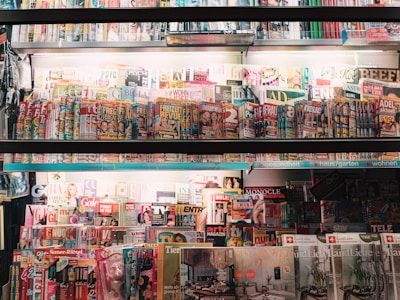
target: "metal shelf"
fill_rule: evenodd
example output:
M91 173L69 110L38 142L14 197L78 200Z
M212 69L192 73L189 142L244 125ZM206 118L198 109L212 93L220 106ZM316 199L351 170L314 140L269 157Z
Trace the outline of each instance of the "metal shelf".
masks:
M70 141L36 140L0 140L0 150L5 153L118 153L176 153L199 154L247 153L326 153L349 152L400 152L400 138L378 138L374 139L364 138L356 138L354 139L299 139L277 140L115 140L101 141L97 140L83 141L82 140Z
M400 167L400 161L396 160L316 160L314 161L276 161L254 162L251 165L251 170L262 169L365 169L398 168Z
M49 42L41 43L37 42L31 43L13 42L12 47L19 53L24 54L47 53L79 53L110 52L114 53L125 52L148 52L152 51L163 52L180 52L203 51L231 51L245 52L272 50L295 50L299 51L316 50L330 50L334 49L336 51L347 50L369 50L398 51L400 44L384 44L346 45L342 45L342 41L338 39L328 39L276 40L266 39L268 40L255 40L252 45L193 45L175 46L167 45L166 41L110 42Z
M116 8L60 9L5 10L0 10L0 19L2 24L29 24L80 23L135 22L174 22L197 21L313 21L343 21L341 22L354 21L364 22L371 21L394 22L399 20L400 16L400 7L177 7L165 7L163 8L138 8L134 9Z
M141 163L81 163L59 164L33 164L11 163L4 164L4 172L27 171L35 172L33 171L119 171L142 170L231 170L240 171L249 169L249 164L244 162L222 162L208 163L186 162L175 162L153 163L148 163L145 162Z

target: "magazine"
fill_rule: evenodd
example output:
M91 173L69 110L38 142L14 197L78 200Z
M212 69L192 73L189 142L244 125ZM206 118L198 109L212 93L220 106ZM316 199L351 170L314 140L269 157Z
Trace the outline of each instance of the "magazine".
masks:
M328 263L326 259L327 254L326 253L327 249L325 243L324 235L304 234L282 234L282 246L292 247L294 260L294 271L296 275L295 279L296 293L296 299L298 300L307 299L307 296L314 297L327 297L327 277Z
M102 101L98 108L97 113L98 120L97 135L97 139L101 140L108 139L108 140L113 139L118 139L117 129L118 129L117 105L117 102L113 101Z
M155 139L181 139L181 123L183 115L183 104L172 100L172 98L170 102L166 99L157 98L155 105L154 117L155 131Z
M400 233L380 233L381 249L381 258L382 260L384 281L387 285L386 295L387 299L392 299L396 300L400 299L400 287L399 283L400 277L400 269L399 271L400 264L399 260L400 248Z
M187 300L195 298L206 297L216 299L235 300L235 295L233 271L235 261L233 248L217 247L208 248L202 247L190 248L182 247L180 255L180 276L181 300Z
M256 107L260 106L259 105L255 103L251 102L245 102L240 105L238 109L239 119L239 137L242 138L255 138L256 136L255 114Z
M223 225L205 225L205 241L213 244L213 246L217 247L221 247L226 246L227 234L227 228Z
M158 257L157 266L158 264L157 291L158 296L162 299L169 300L177 300L181 299L180 286L181 288L180 279L180 249L183 247L212 247L212 243L158 243Z
M327 274L327 293L328 299L348 299L364 297L368 296L376 299L384 287L379 269L380 261L380 256L376 246L380 244L379 234L369 233L331 233L326 235L327 251L330 264Z
M291 247L285 247L265 246L263 247L239 247L233 248L235 260L235 270L234 275L236 284L236 295L246 295L252 299L262 299L263 297L275 299L295 299L295 272L293 255L293 251Z
M109 202L111 203L103 202L97 202L95 206L94 213L94 225L99 226L118 226L119 223L120 205L119 203L115 203Z
M202 102L198 104L199 122L199 139L206 139L223 138L223 109L221 103L206 102Z
M238 112L238 108L235 104L231 103L224 103L223 106L223 137L227 139L235 139L239 138L239 127Z

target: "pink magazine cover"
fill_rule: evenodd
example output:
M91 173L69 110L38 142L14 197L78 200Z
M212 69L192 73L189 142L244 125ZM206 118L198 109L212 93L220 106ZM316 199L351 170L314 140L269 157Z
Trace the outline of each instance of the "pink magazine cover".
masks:
M44 225L46 224L47 217L48 207L47 205L36 205L28 204L26 205L25 214L25 221L24 226L30 226L39 224Z

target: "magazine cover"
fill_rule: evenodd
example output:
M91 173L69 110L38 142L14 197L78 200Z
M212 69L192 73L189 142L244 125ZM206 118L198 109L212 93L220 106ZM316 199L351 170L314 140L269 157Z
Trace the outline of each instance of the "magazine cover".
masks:
M98 122L97 135L97 139L101 140L102 139L118 139L117 129L118 127L117 104L117 102L113 101L102 101L99 107L97 112Z
M94 215L94 225L99 226L118 226L119 223L120 205L119 203L115 203L97 202L95 206Z
M140 103L135 103L134 105L133 103L132 114L132 139L147 139L148 135L148 108L146 104Z
M231 202L231 196L228 194L218 193L214 193L216 194L212 195L210 200L206 205L208 212L207 220L207 224L225 224L226 220L226 216L228 208L228 203Z
M231 103L224 103L223 106L223 137L227 139L235 139L239 138L239 127L238 112L238 108L235 104Z
M382 274L380 274L378 268L380 259L376 252L376 246L380 244L379 234L369 233L331 233L326 235L327 251L330 264L327 274L327 293L328 299L358 299L368 297L375 300L383 290L384 286L381 280Z
M233 223L243 222L248 223L252 223L252 219L251 218L252 214L253 206L254 205L253 200L250 195L246 194L243 194L239 195L232 195L232 199L231 220L227 220Z
M172 222L175 223L175 216L172 211L171 208L175 206L168 204L156 203L152 202L151 225L154 226L162 226L166 225L173 226Z
M260 227L256 226L258 227L253 227L253 246L277 246L276 235L276 231L273 229L265 227Z
M264 247L241 247L233 248L235 259L235 265L234 278L237 283L236 288L236 295L246 296L251 299L282 299L284 300L295 299L295 272L293 255L293 251L291 247L284 247L266 246Z
M49 182L47 186L48 196L47 204L50 206L76 207L78 204L78 200L82 193L82 184L75 182L68 182L68 183L60 181L52 181L54 182Z
M183 115L183 107L182 103L172 101L164 100L160 98L156 99L154 114L155 134L156 139L181 139L181 122Z
M139 247L129 247L122 249L124 262L124 290L126 298L124 299L137 299L138 270L138 266L137 265L138 261L138 257Z
M232 101L232 97L231 86L229 85L216 85L214 86L215 92L214 90L215 96L215 102L218 103L231 103Z
M164 242L188 242L193 243L204 242L205 240L205 236L204 232L200 232L192 230L174 230L162 229L157 231L156 236L156 241L157 243ZM147 243L150 240L146 240Z
M238 109L239 117L239 137L242 138L254 138L256 137L255 118L255 110L257 106L258 108L258 104L251 102L245 102L240 105Z
M213 246L218 247L222 247L226 246L227 234L227 228L223 225L205 225L205 241L213 244Z
M318 119L321 115L322 111L322 104L321 102L313 101L309 101L304 104L303 109L303 122L302 120L303 128L303 138L315 138L317 137L318 127Z
M223 138L223 109L221 103L206 102L202 102L198 104L199 124L199 139L206 139Z
M309 297L322 298L327 297L327 278L328 262L326 259L326 253L327 249L325 243L324 235L304 234L282 234L282 246L291 247L293 250L295 277L296 299L299 300L307 299Z
M180 248L180 276L181 298L183 300L195 299L200 298L234 300L235 298L234 279L233 275L235 259L234 254L234 249L230 248L220 247L204 248L206 247L186 248Z
M24 226L29 226L41 224L39 225L46 225L48 209L48 205L41 205L27 204L25 210L25 221Z
M387 292L386 290L387 299L392 299L396 300L400 299L400 287L399 283L400 277L400 269L399 271L400 263L400 233L380 233L381 247L381 256L383 267L384 281L387 285Z
M140 213L140 206L139 204L132 201L128 201L130 202L124 202L122 205L123 209L121 223L125 226L137 226L138 224L138 217Z
M281 87L268 85L261 86L251 86L254 93L258 98L261 103L268 103L266 102L280 104L290 102L294 103L297 100L308 99L308 90Z
M400 109L399 110L400 102L400 98L384 96L378 102L379 127L380 137L392 137L399 136L400 130L399 121L399 117L398 117Z
M144 226L128 226L126 229L126 231L124 237L124 244L140 244L145 243L146 239L145 238L146 234L146 230Z
M264 103L262 106L262 124L261 137L266 138L277 138L278 136L278 114L277 105L272 103Z
M279 204L279 202L284 202L287 198L287 191L285 186L267 187L269 186L257 186L253 187L244 187L244 194L249 196L253 199L252 222L255 224L266 224L266 212L270 218L275 217L280 218L279 213L277 210L279 207L272 204ZM269 221L272 222L272 219Z
M203 178L199 178L199 182L206 182L205 185L201 183L202 203L205 208L205 210L201 216L205 217L205 223L210 224L221 224L219 223L214 223L218 217L218 221L225 221L228 216L228 213L231 213L231 201L230 196L243 193L240 188L214 188L214 186L220 186L224 185L219 183L219 178L211 176L207 176ZM218 207L216 206L215 197L216 193L221 195L217 197L218 199ZM230 197L225 197L224 194L228 196ZM207 186L211 186L208 189Z
M226 245L229 247L233 247L252 246L253 244L253 226L252 224L242 223L238 223L234 224L230 223L227 223L226 228Z
M160 299L169 300L177 300L181 299L180 286L181 288L180 279L180 249L183 247L213 247L212 243L158 243L158 253L157 266L158 270L157 285L157 294Z
M157 288L157 275L156 271L157 257L157 248L153 248L143 247L144 248L139 248L137 264L138 272L138 292L139 294L138 299L141 300L152 299L156 296Z
M176 219L176 225L179 226L190 226L195 227L198 221L200 215L205 208L206 207L188 204L177 204L176 207L175 211Z
M94 225L94 217L96 206L100 202L100 198L96 197L79 197L78 204L78 223L84 224L87 225Z

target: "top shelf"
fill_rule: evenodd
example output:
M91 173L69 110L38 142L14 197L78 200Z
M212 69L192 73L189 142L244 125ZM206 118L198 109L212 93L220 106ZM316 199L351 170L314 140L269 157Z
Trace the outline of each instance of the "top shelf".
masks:
M161 8L99 8L77 9L41 9L19 10L0 10L0 22L5 25L10 24L52 24L68 22L69 23L87 23L128 22L174 22L197 21L309 21L331 21L348 22L352 21L367 22L371 21L378 22L395 22L400 20L400 7L165 7Z

